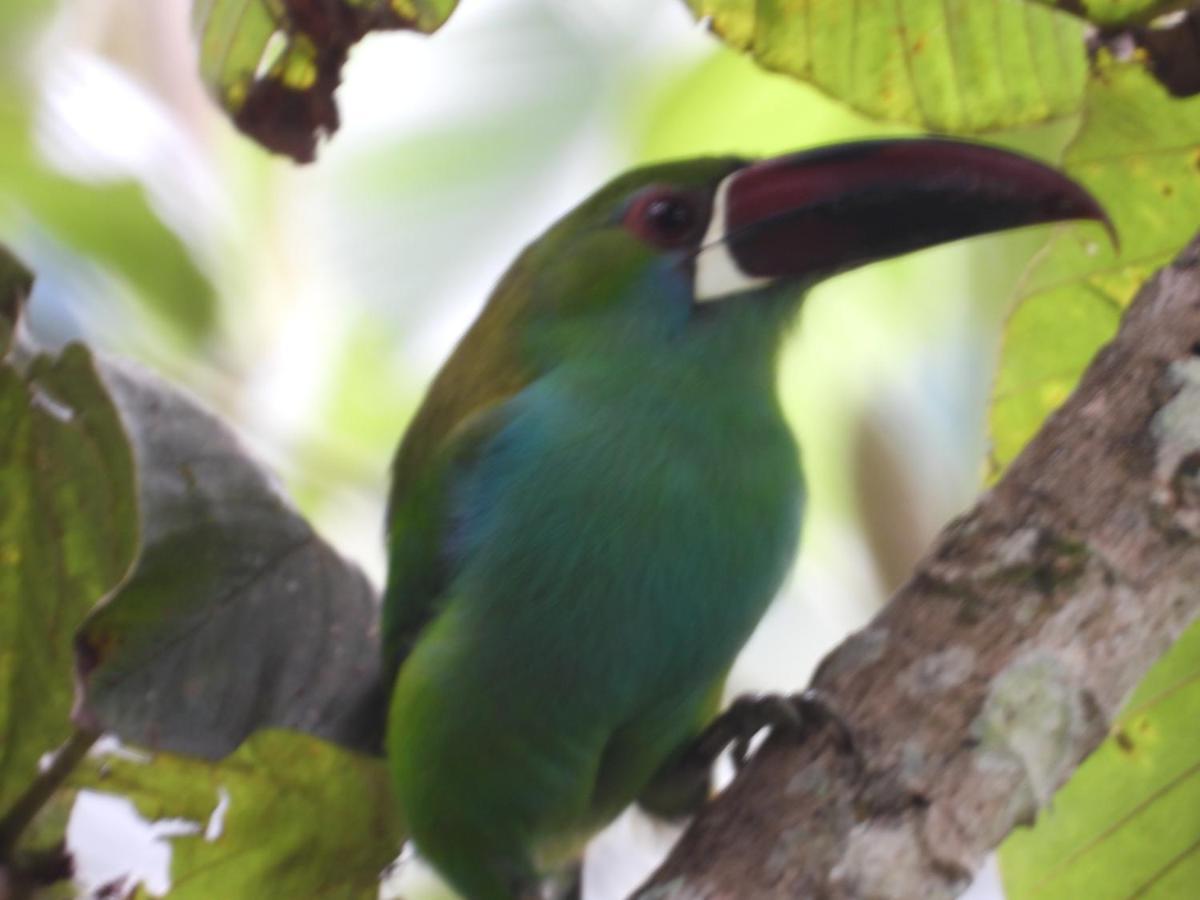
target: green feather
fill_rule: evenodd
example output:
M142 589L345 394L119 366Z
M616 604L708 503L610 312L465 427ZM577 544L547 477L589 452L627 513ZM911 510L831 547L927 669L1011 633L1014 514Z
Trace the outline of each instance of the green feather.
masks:
M712 190L737 160L706 160L636 172L616 181L579 207L523 252L437 378L397 453L390 505L390 561L385 616L387 661L397 672L388 733L389 756L404 817L420 851L468 898L505 900L578 853L586 839L646 790L657 772L712 717L730 664L769 604L790 564L799 529L802 487L796 449L777 402L775 367L782 335L800 300L796 284L746 301L698 308L680 255L654 249L621 225L630 196L653 183Z

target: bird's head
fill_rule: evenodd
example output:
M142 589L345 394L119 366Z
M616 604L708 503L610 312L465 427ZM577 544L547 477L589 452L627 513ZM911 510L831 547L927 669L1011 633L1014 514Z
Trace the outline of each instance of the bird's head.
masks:
M1073 219L1093 219L1113 230L1101 207L1082 187L1050 167L1011 152L971 143L941 139L895 139L857 142L818 148L762 161L727 158L698 159L643 168L617 178L562 219L525 253L519 266L528 298L529 323L548 354L672 341L742 314L786 322L809 286L826 277L875 261L961 238L1023 226Z

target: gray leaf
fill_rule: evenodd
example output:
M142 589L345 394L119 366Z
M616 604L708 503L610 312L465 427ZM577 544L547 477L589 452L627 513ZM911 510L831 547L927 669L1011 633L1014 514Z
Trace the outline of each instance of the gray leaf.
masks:
M227 756L254 730L269 727L294 728L363 752L379 752L385 696L379 682L378 613L375 592L361 571L324 543L283 496L263 468L250 458L230 429L191 398L152 375L123 362L99 361L99 368L130 437L136 462L141 526L140 553L127 577L87 618L76 638L77 689L73 717L79 725L101 728L140 745L210 758Z

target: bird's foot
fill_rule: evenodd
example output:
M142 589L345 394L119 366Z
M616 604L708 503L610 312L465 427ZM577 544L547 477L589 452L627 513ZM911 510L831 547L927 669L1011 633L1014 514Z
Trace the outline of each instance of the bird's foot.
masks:
M730 748L735 768L740 771L749 760L754 739L764 730L792 735L802 741L820 727L831 726L839 750L858 759L859 754L850 728L820 693L813 689L789 695L774 694L740 696L711 723L697 739L695 749L715 760L726 748Z
M713 765L728 748L739 772L748 762L756 737L765 730L788 734L800 742L822 727L829 726L839 751L851 756L858 770L863 768L863 761L849 727L820 693L811 690L791 695L769 694L740 696L722 712L673 759L659 771L638 802L651 816L673 820L694 814L711 794Z

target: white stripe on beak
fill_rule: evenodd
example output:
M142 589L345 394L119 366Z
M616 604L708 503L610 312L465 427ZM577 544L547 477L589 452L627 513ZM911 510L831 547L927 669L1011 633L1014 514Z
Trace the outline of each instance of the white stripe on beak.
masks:
M727 195L732 181L740 172L734 172L723 179L718 186L714 199L709 225L695 258L694 295L697 304L715 301L769 284L774 279L748 275L740 270L725 241Z

